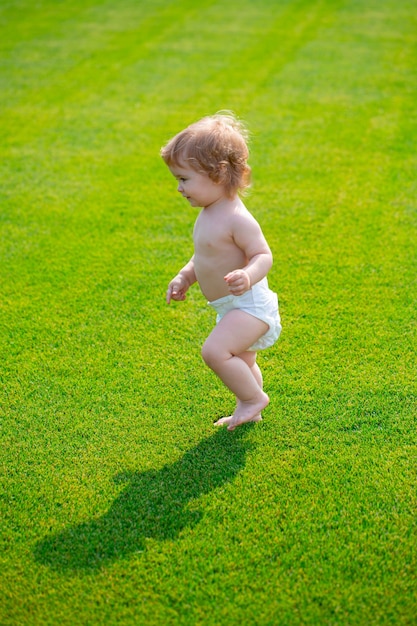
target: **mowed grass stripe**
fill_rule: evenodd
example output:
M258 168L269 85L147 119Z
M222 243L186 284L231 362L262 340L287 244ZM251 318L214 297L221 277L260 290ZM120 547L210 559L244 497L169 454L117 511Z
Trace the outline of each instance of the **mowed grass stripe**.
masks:
M45 201L52 206L56 205L55 198L51 191L51 182L55 179L61 187L68 186L68 191L72 196L74 190L77 197L87 189L92 201L88 200L91 212L94 199L95 189L89 190L93 171L97 176L97 168L104 167L107 175L107 168L114 171L114 163L110 156L112 148L120 151L121 143L117 146L114 139L108 147L109 163L102 159L104 146L100 145L100 136L104 136L103 132L105 121L102 117L96 115L93 121L89 115L89 128L78 134L84 145L80 145L80 141L72 130L74 122L80 125L81 121L77 115L78 107L74 107L64 99L65 105L64 119L60 118L58 126L53 124L49 112L45 117L46 128L41 124L31 124L31 128L41 137L31 148L27 135L27 128L25 128L25 146L14 152L16 161L10 160L10 166L19 164L23 168L25 162L32 159L34 152L44 154L44 161L40 161L34 179L33 192L40 196L34 204L34 212L38 217L40 205L43 205L41 215L45 214ZM74 154L78 164L74 171L77 175L77 179L72 181L62 181L60 174L62 168L72 164ZM142 113L142 108L137 115L139 122L138 126L142 129L147 124L146 115L153 110L148 108ZM130 135L129 142L137 147L138 134L134 134L133 123L126 125ZM65 217L65 224L70 217L67 210L64 217L61 210L61 218ZM110 103L110 121L113 122L112 107ZM52 209L51 219L55 217L56 209ZM113 133L109 133L107 128L107 136L113 137L117 129ZM16 141L16 135L11 131L10 136ZM74 203L70 195L66 203ZM123 153L126 149L126 142L123 140ZM99 110L106 112L106 104ZM46 228L46 233L49 238L50 228ZM174 74L174 82L180 82ZM155 153L159 145L153 145ZM126 128L121 130L127 136ZM49 145L47 154L44 148ZM45 165L47 169L47 176L45 177ZM210 86L204 89L210 92ZM100 155L96 152L100 146ZM77 212L76 219L81 219ZM133 150L130 145L127 150ZM86 179L83 188L83 178ZM86 168L85 163L90 163Z
M32 92L25 81L22 115L28 115L27 102L40 104L32 112L40 117L32 127L35 133L43 131L71 107L79 108L96 107L100 103L104 112L115 97L119 100L128 90L123 80L131 86L136 82L138 104L166 93L171 109L174 101L179 106L190 98L190 92L198 93L196 86L205 78L203 85L209 87L208 80L211 74L214 82L218 82L219 72L225 72L229 80L219 81L226 86L232 81L241 82L241 68L249 69L242 52L251 57L257 71L250 72L249 80L255 84L260 80L257 76L270 70L266 58L270 53L282 55L285 49L285 23L296 23L302 34L299 18L306 4L302 2L298 13L291 7L286 19L274 5L261 9L239 10L232 4L228 15L217 5L208 7L206 12L200 4L198 12L185 9L178 17L175 4L169 14L165 6L163 14L158 13L158 20L153 13L146 21L136 5L134 17L126 15L127 24L116 23L105 38L97 25L98 33L89 38L71 30L71 37L63 40L54 32L53 44L58 47L58 56L65 53L67 46L79 40L84 45L81 58L67 59L72 63L65 72L60 64L59 76L50 73L51 56L46 67L49 84L44 84L35 73ZM284 24L279 46L276 45L276 23ZM197 43L187 44L189 34L191 42L194 31L202 34ZM219 28L225 23L232 25L229 35ZM12 97L13 108L9 115L20 117ZM258 36L257 23L264 26L263 37ZM310 9L305 20L308 25L314 12ZM15 131L12 135L14 145L18 145L18 135ZM46 42L42 40L38 43L43 54ZM114 18L121 20L124 15L118 11ZM25 126L25 145L28 139L28 130ZM268 30L273 35L273 41L269 41ZM202 75L201 63L204 58L204 71ZM184 58L190 63L184 67ZM60 108L54 107L58 100ZM53 126L54 133L60 129ZM263 63L254 63L259 58ZM19 123L14 130L19 132ZM220 44L223 51L219 55ZM212 94L213 101L218 97ZM176 17L173 25L173 13Z
M64 27L62 32L52 31L49 36L34 43L39 58L29 59L23 73L25 78L23 96L20 101L16 101L14 87L11 94L9 108L7 99L5 123L9 126L15 121L14 132L10 137L13 146L19 145L19 130L23 131L22 139L25 146L30 138L30 129L22 122L30 112L33 117L32 129L34 138L52 126L53 132L58 133L60 124L70 115L70 122L75 123L70 113L74 107L76 114L91 104L96 112L99 101L98 111L107 109L106 102L112 99L112 86L120 84L125 93L131 93L132 85L128 89L123 81L123 73L132 65L139 64L134 78L136 98L142 93L147 93L147 81L160 84L160 76L154 64L159 38L175 28L181 28L181 18L174 3L165 6L163 11L156 12L152 3L148 4L149 16L144 7L140 5L127 6L124 11L117 11L110 4L108 13L98 10L76 28ZM185 5L182 20L195 12ZM15 69L8 84L13 86L16 74ZM73 55L68 55L67 50L75 47L77 52ZM26 53L18 48L18 58ZM56 63L63 56L63 63ZM16 67L15 59L11 69Z

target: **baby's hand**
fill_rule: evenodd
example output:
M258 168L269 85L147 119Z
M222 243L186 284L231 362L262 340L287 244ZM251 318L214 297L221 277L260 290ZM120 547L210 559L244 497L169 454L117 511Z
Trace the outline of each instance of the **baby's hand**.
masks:
M169 305L171 300L184 301L186 298L186 292L188 287L182 279L177 275L169 284L166 296L166 301Z
M224 279L228 285L230 291L232 295L238 296L242 295L251 288L249 275L245 270L239 269L231 272L226 275Z

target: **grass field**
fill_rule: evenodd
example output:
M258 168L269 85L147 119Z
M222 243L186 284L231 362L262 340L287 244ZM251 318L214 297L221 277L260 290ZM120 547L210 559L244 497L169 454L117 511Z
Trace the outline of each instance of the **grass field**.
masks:
M0 623L4 626L165 625L185 626L414 625L417 613L417 436L416 425L417 183L417 14L415 0L82 0L3 0L0 5L1 297L0 301L1 469ZM196 213L179 195L158 151L167 139L190 122L221 109L229 109L248 122L252 135L251 156L254 184L246 203L262 226L275 256L269 282L280 298L284 334L276 345L258 356L271 402L261 423L229 432L212 428L213 420L233 409L232 398L202 362L199 349L215 320L196 286L185 303L164 304L167 283L192 253L191 232Z

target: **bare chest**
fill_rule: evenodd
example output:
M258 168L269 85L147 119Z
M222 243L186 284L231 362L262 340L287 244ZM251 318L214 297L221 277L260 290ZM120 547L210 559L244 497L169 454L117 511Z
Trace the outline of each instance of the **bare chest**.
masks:
M228 247L234 245L231 231L228 224L221 220L197 218L194 228L193 236L195 252L200 254L207 255L216 254L219 250L223 250Z

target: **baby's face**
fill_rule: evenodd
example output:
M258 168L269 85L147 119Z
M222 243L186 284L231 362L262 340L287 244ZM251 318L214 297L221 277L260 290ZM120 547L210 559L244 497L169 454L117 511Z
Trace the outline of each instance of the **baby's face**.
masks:
M178 182L178 190L189 202L192 206L205 208L213 204L219 200L225 198L225 191L223 185L216 183L205 173L196 171L187 164L183 164L170 166L169 169Z

